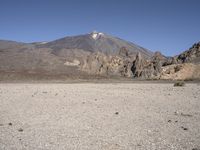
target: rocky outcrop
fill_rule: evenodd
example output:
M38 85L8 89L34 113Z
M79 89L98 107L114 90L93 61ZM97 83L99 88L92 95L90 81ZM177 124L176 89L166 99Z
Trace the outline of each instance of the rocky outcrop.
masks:
M179 80L196 79L200 79L200 64L199 66L200 60L200 43L197 43L192 46L188 51L186 51L179 55L174 57L166 57L159 52L155 52L154 56L152 57L150 61L145 60L139 53L136 57L136 58L133 63L132 69L134 78L151 79L162 79Z
M182 64L175 64L167 66L164 67L160 77L160 79L169 80L189 80L200 79L200 65L196 65L191 63L186 63Z
M186 63L199 57L199 44L195 44L190 50L183 53L178 56L174 57L166 57L159 52L155 52L151 59L146 59L141 53L137 53L135 57L128 51L126 47L122 47L117 55L107 55L101 52L96 52L88 55L87 59L83 64L81 69L85 71L90 74L97 75L110 76L114 76L129 77L145 79L168 79L173 80L173 79L177 80L184 79L182 80L191 79L196 79L200 78L199 67L192 63Z
M136 58L133 63L132 69L133 75L133 77L137 77L141 78L146 79L158 78L160 74L162 71L162 66L166 61L167 60L160 52L156 52L155 54L150 61L146 60L142 57L140 53L137 54Z
M133 73L133 77L141 77L142 75L142 73L144 69L147 62L144 60L140 53L139 52L136 56L135 60L133 61L133 65L131 69Z
M120 49L120 50L118 55L107 55L103 53L100 52L96 52L89 55L88 56L84 63L81 67L81 71L82 70L90 74L100 75L107 76L115 76L128 77L132 77L132 73L131 69L133 60L128 54L128 50L124 48Z
M129 52L126 47L121 47L119 51L119 56L124 57L128 57L129 56Z
M200 41L199 43L195 43L190 49L184 52L177 56L174 57L176 58L178 63L200 63Z

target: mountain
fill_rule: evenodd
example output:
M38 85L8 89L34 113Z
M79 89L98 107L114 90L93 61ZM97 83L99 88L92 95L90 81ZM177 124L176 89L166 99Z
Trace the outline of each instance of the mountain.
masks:
M124 47L129 50L129 52L136 55L139 51L145 58L150 58L153 54L152 52L148 50L130 42L128 42L119 38L108 35L104 33L97 32L93 32L88 34L76 36L62 38L54 41L39 45L38 47L43 48L49 48L53 49L55 53L61 50L62 49L80 49L91 52L98 52L96 51L102 52L106 54L117 54L122 47Z
M104 33L93 32L88 34L76 36L62 38L54 41L47 42L24 43L12 41L0 40L0 76L2 80L8 79L27 78L37 78L35 79L48 78L90 78L96 76L102 76L106 77L113 76L122 76L131 77L131 64L135 57L137 53L141 53L142 56L146 59L150 59L153 54L152 52L135 44L126 41L119 38L113 37Z

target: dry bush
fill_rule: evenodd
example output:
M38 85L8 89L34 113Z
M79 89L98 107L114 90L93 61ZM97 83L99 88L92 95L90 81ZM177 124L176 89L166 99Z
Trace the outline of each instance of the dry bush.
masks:
M178 81L174 83L174 87L180 87L185 86L185 82L183 81Z

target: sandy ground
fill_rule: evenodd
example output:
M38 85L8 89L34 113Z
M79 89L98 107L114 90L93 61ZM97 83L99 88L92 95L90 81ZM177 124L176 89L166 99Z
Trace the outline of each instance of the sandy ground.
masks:
M135 83L131 84L119 83L108 83L96 84L92 83L72 84L47 84L43 83L35 84L10 84L2 83L0 86L0 149L5 150L80 150L132 150L136 149L147 150L172 149L181 150L195 150L200 149L200 85L194 83L188 84L184 87L173 87L173 84L165 84L159 83L153 84L141 84Z

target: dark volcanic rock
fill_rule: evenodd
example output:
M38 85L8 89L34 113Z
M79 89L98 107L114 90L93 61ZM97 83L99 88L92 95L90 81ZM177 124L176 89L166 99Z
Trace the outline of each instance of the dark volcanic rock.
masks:
M131 69L133 73L133 77L141 77L143 70L144 72L145 63L146 63L144 59L139 52L136 56L135 60L133 61L133 65Z
M146 79L151 79L157 77L158 77L162 70L162 66L167 59L159 52L156 52L155 54L150 61L145 60L138 52L138 56L137 54L136 58L133 63L132 69L133 75L133 77L138 77Z

